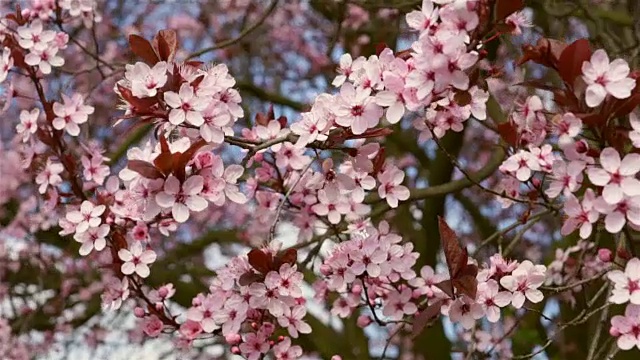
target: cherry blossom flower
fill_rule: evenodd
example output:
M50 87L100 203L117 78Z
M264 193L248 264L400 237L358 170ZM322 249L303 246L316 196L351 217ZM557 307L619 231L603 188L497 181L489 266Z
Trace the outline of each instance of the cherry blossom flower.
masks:
M595 205L596 196L592 189L586 189L582 202L581 202L572 194L568 194L566 197L564 207L564 211L568 217L565 221L561 229L561 235L567 235L573 232L576 228L580 228L580 236L582 239L586 239L591 235L593 227L592 224L596 222L599 218L599 212L596 210Z
M390 207L395 208L398 206L398 202L406 200L410 197L409 189L401 184L403 182L405 175L403 171L394 166L390 166L378 175L378 180L380 184L378 188L378 193L381 198L386 200Z
M351 128L353 134L358 135L363 134L367 129L372 128L378 125L379 121L383 114L382 108L377 105L374 98L370 96L370 90L356 88L350 83L345 83L342 87L340 92L338 108L336 110L336 123L342 126Z
M428 34L425 30L429 30L432 26L436 26L438 20L439 12L438 8L434 7L432 0L423 0L422 2L421 11L414 10L406 15L406 21L408 25L412 28L421 32L421 36Z
M349 211L349 205L343 200L337 194L333 196L329 196L329 193L323 189L318 191L318 203L312 206L311 209L314 213L320 216L327 216L330 223L334 224L338 224L341 219L341 215L347 214Z
M506 291L499 291L499 285L495 280L491 279L486 282L482 282L478 284L478 295L477 301L483 308L487 318L487 320L493 323L497 322L500 318L500 308L508 305L512 299L512 294Z
M383 308L383 315L388 317L393 320L398 320L402 319L406 315L410 315L415 314L418 310L416 305L411 300L412 296L412 292L410 288L406 287L400 292L395 291L391 292L387 299Z
M519 152L511 156L506 160L503 163L500 167L500 171L515 174L515 176L519 181L524 182L530 179L532 175L532 171L540 171L541 169L538 159L530 152L525 150L520 150Z
M610 333L612 336L617 337L617 346L622 350L629 350L635 347L640 349L640 305L631 304L626 307L624 316L618 315L612 317Z
M294 338L298 338L299 333L304 334L308 334L312 332L311 326L302 320L306 314L306 310L305 306L299 305L291 308L287 307L284 310L282 316L278 317L278 322L283 328L287 328L290 335Z
M571 162L567 163L561 160L557 160L553 162L552 171L553 178L545 192L550 198L556 198L562 193L567 196L572 193L578 190L582 184L583 178L582 172L585 168L585 164L581 162Z
M559 137L558 143L562 147L573 143L575 138L579 135L582 130L582 123L581 119L577 117L572 113L566 113L561 116L554 117L555 122L554 124L556 132Z
M443 292L435 285L447 279L447 276L443 274L436 274L433 268L427 265L421 268L420 272L420 276L410 280L409 284L415 288L414 295L424 295L428 298L433 298L437 292Z
M215 315L219 312L223 305L223 303L217 298L212 295L205 296L201 294L196 298L194 300L195 304L187 312L187 319L194 321L199 322L204 332L210 333L219 328L214 319Z
M273 350L276 360L291 360L298 359L302 357L303 351L301 347L297 345L291 346L291 340L289 337L285 337L282 341L278 342L273 348Z
M181 185L179 180L171 174L165 181L163 189L155 196L155 200L158 205L163 208L171 208L173 218L180 223L186 222L190 216L190 211L201 211L207 208L207 201L201 195L203 188L204 180L202 176L196 175L190 177Z
M267 338L259 333L250 333L245 336L244 343L240 344L240 349L242 353L246 355L248 360L257 360L261 358L262 354L266 354L270 348L269 342Z
M60 130L64 129L66 132L72 136L78 136L80 132L79 124L85 123L88 119L88 115L92 114L94 110L93 106L84 105L82 97L80 94L74 94L73 97L69 97L62 93L63 103L54 103L53 110L56 116L53 121L52 124L55 129Z
M203 112L207 106L207 99L196 96L192 87L187 83L183 83L180 88L179 93L177 93L170 91L164 93L164 100L172 109L169 114L169 122L174 125L179 125L186 121L190 124L196 126L200 126L204 124Z
M145 334L151 337L156 337L160 335L164 327L163 323L156 315L152 315L144 319L142 327Z
M543 265L534 265L530 260L525 260L509 275L504 276L500 280L500 284L506 289L513 293L511 303L516 309L520 309L523 305L526 299L533 303L537 303L543 300L543 294L538 288L544 283L545 279L546 267Z
M130 81L131 87L132 95L140 98L156 96L157 90L163 87L167 80L167 63L163 61L157 63L151 68L145 62L138 62L133 65L126 65L125 78Z
M128 275L135 273L144 279L150 275L149 265L156 261L156 253L152 250L144 250L142 243L137 241L132 244L129 249L120 249L118 252L118 256L123 262L120 268L123 274Z
M27 50L38 51L42 51L49 47L49 43L53 41L55 37L55 32L50 30L43 30L43 22L37 19L28 24L24 25L17 28L17 32L19 36L18 42L21 47Z
M462 296L453 301L449 309L449 316L452 322L461 324L464 329L471 329L474 325L476 321L484 316L483 308L480 304L475 302L467 296Z
M517 11L508 16L505 20L505 23L514 27L510 34L517 36L522 34L522 29L527 28L534 27L531 21L523 11Z
M27 65L33 66L37 66L42 73L46 75L51 73L52 67L59 67L63 66L65 62L63 57L58 55L58 48L54 46L50 46L42 50L35 50L26 55L24 60Z
M82 233L86 231L91 227L92 228L98 227L102 222L101 215L105 212L106 208L105 205L95 205L90 201L86 200L82 202L79 210L71 211L66 214L66 220L67 220L76 225L75 233Z
M322 135L329 125L326 119L311 111L312 112L303 113L301 119L291 125L291 132L299 136L295 146L299 148L302 148L316 140L324 140L325 136Z
M289 264L283 264L280 268L278 272L272 271L268 273L264 281L266 286L270 288L277 288L280 295L283 296L291 296L297 298L302 296L302 290L299 288L303 278L303 274L297 271L296 265L292 266Z
M590 61L582 63L582 68L583 78L587 85L585 93L586 104L590 107L597 107L602 103L607 95L610 95L617 99L624 99L630 96L632 91L635 87L636 83L634 79L628 77L630 69L626 61L622 59L616 59L611 63L607 54L604 50L598 49L592 55Z
M336 87L339 87L343 85L347 79L352 79L352 74L354 69L360 68L364 58L360 57L353 61L349 53L341 55L339 62L339 66L338 71L339 75L333 80L332 85Z
M640 196L622 198L624 199L616 204L610 204L601 197L597 198L594 204L595 209L605 216L605 229L609 232L614 234L620 232L628 220L632 225L640 226Z
M632 258L626 264L624 272L616 269L608 272L607 277L614 285L609 301L615 304L623 304L629 302L635 305L640 305L640 259L636 258Z
M89 181L93 181L98 184L102 185L106 177L108 177L110 173L110 168L102 162L105 160L102 156L92 156L90 160L88 156L84 156L80 159L84 168L83 173L85 180Z
M37 122L40 112L39 108L35 108L30 111L24 110L20 111L20 124L16 125L16 130L18 134L22 135L22 141L27 142L31 137L38 129Z
M101 251L106 247L106 237L109 233L111 227L107 224L103 224L96 227L91 227L86 231L82 232L78 232L74 235L74 239L82 244L79 250L79 254L83 256L90 254L92 250Z
M613 148L610 147L603 149L600 155L600 164L603 168L593 167L587 168L587 173L591 182L596 185L604 187L602 194L605 201L609 204L616 204L620 202L625 195L630 196L635 196L640 195L640 182L634 177L640 170L640 154L628 154L621 160L619 153Z

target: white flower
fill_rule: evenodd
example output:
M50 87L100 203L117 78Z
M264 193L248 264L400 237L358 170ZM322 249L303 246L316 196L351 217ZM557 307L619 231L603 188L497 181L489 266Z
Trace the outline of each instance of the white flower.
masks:
M202 192L204 182L203 177L199 175L191 176L181 185L179 180L171 174L164 184L164 190L157 194L155 199L157 204L163 208L171 208L173 218L178 222L183 223L189 219L190 211L202 211L208 206L207 201L199 194Z
M149 277L150 271L148 265L154 262L157 258L156 253L152 250L144 250L141 243L136 241L130 248L129 250L125 249L120 249L118 253L119 258L124 262L121 266L121 270L123 274L128 275L135 273L143 278Z

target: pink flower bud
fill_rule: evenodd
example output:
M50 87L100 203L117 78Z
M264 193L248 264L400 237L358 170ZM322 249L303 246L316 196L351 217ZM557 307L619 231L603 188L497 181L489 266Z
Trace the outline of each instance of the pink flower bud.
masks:
M320 271L324 276L328 276L332 273L331 268L330 266L326 264L322 264L320 267Z
M145 316L145 312L143 308L139 307L136 307L134 310L134 315L139 318L141 318Z
M371 318L369 316L365 315L362 315L358 317L357 322L357 326L364 328L371 324L372 322Z
M241 353L240 349L238 348L240 347L235 346L234 345L231 349L232 354L236 355L240 355Z
M158 295L162 298L163 298L167 297L168 293L168 289L167 288L163 286L158 289Z
M353 286L351 292L356 295L360 295L362 292L362 287L358 284L357 284Z
M155 303L155 307L157 311L161 311L164 307L162 303L158 302L159 303Z
M238 334L227 334L225 337L225 341L230 345L236 345L240 343L241 341L241 336Z
M342 360L342 357L338 355L335 355L331 357L331 360Z
M609 334L613 337L617 337L621 335L619 331L615 327L611 327L609 330Z
M612 261L612 254L611 250L604 248L602 248L598 250L598 258L603 262L607 263Z
M537 188L540 187L541 183L540 179L536 178L533 178L532 180L533 186Z

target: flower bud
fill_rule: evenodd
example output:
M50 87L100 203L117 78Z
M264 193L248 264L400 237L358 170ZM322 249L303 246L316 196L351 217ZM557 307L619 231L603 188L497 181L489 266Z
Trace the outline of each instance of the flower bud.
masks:
M231 349L232 354L236 355L240 355L241 353L240 349L238 348L240 347L235 346L234 345Z
M611 250L604 248L602 248L598 250L598 257L600 260L601 261L607 263L612 261L612 254Z
M357 318L357 326L364 328L371 324L372 322L371 318L368 316L366 315L362 315Z
M615 327L611 327L609 330L609 334L613 337L617 337L621 335L619 331Z
M136 307L134 310L134 315L139 318L143 318L145 316L145 312L143 308L140 307Z
M236 345L240 343L241 341L241 337L239 334L235 333L236 334L227 334L225 337L225 341L230 345Z

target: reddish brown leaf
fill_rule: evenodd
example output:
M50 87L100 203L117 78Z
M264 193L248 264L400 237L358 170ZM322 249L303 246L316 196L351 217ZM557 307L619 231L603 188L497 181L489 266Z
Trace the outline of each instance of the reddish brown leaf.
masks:
M161 148L161 153L170 153L170 149L166 138L164 135L160 135L159 140Z
M258 282L264 280L264 275L258 274L250 271L240 276L238 283L242 286L248 286L255 282Z
M518 143L518 134L517 130L515 126L511 121L509 121L502 123L498 124L497 128L500 135L503 140L512 147L516 147Z
M296 264L297 260L297 250L293 248L290 248L285 250L277 255L274 261L273 269L271 270L278 271L280 267L280 266L286 263L292 265Z
M130 47L133 53L144 60L146 62L151 65L155 65L159 60L158 56L154 50L151 44L145 39L137 35L133 34L129 36L129 41Z
M145 161L139 160L129 160L127 166L129 169L138 173L144 177L150 179L154 179L163 178L162 173L152 164Z
M148 112L151 107L157 103L157 98L153 97L145 98L140 98L133 96L131 90L128 89L118 84L117 86L122 98L132 105L136 113L141 114Z
M460 274L457 275L452 281L453 286L458 292L468 296L468 297L475 300L477 293L477 286L478 284L476 276L477 276L478 270L477 266L472 264L465 264L465 265Z
M522 10L524 7L524 0L497 0L495 8L496 18L497 22L505 19L514 12Z
M273 264L273 260L271 255L264 252L258 249L252 249L248 254L248 261L251 266L256 270L261 273L266 275L271 269Z
M472 98L471 94L467 91L458 91L454 96L454 100L458 105L462 107L467 105L471 103L472 102Z
M478 270L477 266L468 263L468 254L466 249L461 246L455 233L447 224L441 216L438 219L440 235L443 249L449 271L452 286L460 293L468 296L472 299L475 299L477 291L477 282L476 277ZM449 286L448 291L443 289L447 294L454 293ZM442 283L443 287L448 284Z
M160 60L165 61L173 61L176 52L178 47L178 42L177 35L175 31L171 29L167 29L163 30L160 30L153 40L153 46L159 56Z
M375 128L373 129L369 129L362 134L358 135L354 135L352 134L347 138L350 139L373 138L378 137L384 137L394 132L391 128Z
M591 51L589 41L586 39L578 39L563 50L559 58L558 71L561 77L569 87L573 88L575 79L582 73L582 63L591 59Z
M412 337L414 338L421 334L425 327L435 318L440 314L440 310L443 304L443 300L438 300L419 313L414 319L412 326Z
M173 172L174 155L170 153L166 153L162 152L156 157L153 162L156 167L160 172L166 176Z
M443 281L442 281L434 285L440 289L451 298L453 299L454 297L454 292L452 280L448 279Z
M438 222L441 241L451 279L457 278L461 271L467 263L468 259L468 255L466 249L462 248L458 241L457 235L455 233L448 225L442 217L438 217Z
M380 148L373 160L373 171L372 173L374 176L380 172L384 164L385 160L385 148Z

